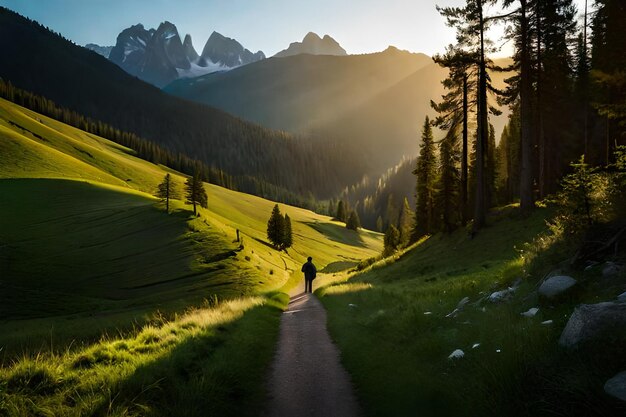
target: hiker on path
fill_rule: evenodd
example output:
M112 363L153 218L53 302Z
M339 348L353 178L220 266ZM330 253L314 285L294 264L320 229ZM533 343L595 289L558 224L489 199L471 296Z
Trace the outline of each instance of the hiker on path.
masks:
M305 278L305 293L312 293L312 283L316 276L317 271L315 266L312 262L312 257L308 257L307 262L303 264L301 270L304 274Z

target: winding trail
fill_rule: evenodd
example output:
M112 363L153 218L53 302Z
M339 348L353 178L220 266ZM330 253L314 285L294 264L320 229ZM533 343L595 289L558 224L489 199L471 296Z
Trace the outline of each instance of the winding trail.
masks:
M358 416L362 414L358 405L348 374L340 363L338 348L333 343L326 328L326 312L318 299L310 294L300 294L291 298L288 309L282 316L280 326L280 333L277 352L275 356L269 382L270 397L268 415L272 417L312 417L316 416L331 417L336 416L347 417Z

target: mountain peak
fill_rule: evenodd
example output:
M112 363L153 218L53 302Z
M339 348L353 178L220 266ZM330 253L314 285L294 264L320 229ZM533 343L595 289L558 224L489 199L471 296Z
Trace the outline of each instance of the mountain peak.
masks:
M302 42L294 42L286 49L276 54L275 57L283 57L301 54L324 55L332 55L343 56L347 55L346 51L340 45L337 41L327 34L322 38L314 32L308 32L303 39Z
M265 55L260 51L255 54L245 48L236 40L225 36L215 31L213 31L206 43L198 62L200 66L205 67L210 66L210 63L223 67L232 68L254 62L265 58Z

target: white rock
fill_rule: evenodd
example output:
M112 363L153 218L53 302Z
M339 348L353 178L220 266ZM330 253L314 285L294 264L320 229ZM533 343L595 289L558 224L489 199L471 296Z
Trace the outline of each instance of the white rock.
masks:
M465 355L464 351L460 349L457 349L451 353L448 357L448 359L459 359L464 357Z
M349 304L348 305L350 308L354 308L359 307L355 304Z
M432 312L428 311L423 313L425 315L432 315Z
M561 295L575 286L577 282L574 278L568 276L562 275L554 276L549 278L542 283L538 290L539 294L547 298L553 298Z
M489 300L490 301L494 303L505 301L511 298L514 292L515 292L515 288L511 287L508 287L510 288L492 293L488 298Z
M551 325L553 322L553 320L547 320L545 321L544 321L540 324L545 325Z
M539 310L540 309L536 307L532 307L534 308L531 308L525 312L524 312L520 314L526 317L534 317L537 313Z
M626 401L626 371L624 371L619 373L610 379L605 383L604 388L605 392L610 395L623 401Z
M500 349L496 349L496 353L501 353L501 350Z
M480 343L475 343L472 345L472 349L475 349L479 347L480 345Z

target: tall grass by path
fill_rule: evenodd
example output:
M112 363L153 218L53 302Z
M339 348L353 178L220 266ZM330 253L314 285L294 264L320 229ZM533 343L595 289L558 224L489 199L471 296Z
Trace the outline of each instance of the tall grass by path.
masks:
M263 380L274 351L280 313L286 306L289 297L281 293L272 293L262 297L250 297L226 302L215 307L194 309L171 321L166 321L159 325L146 325L134 337L105 339L85 349L55 354L36 354L19 359L11 366L0 370L0 414L10 416L55 415L186 416L229 415L233 416L256 415L264 402Z
M367 415L376 416L586 416L610 416L625 408L606 396L602 390L605 381L626 366L624 355L603 355L600 348L592 354L565 352L557 346L560 333L577 303L603 301L599 295L613 299L619 292L619 284L603 292L582 291L578 297L554 306L540 302L535 291L537 282L549 268L562 260L567 247L567 242L545 239L533 245L525 245L547 229L545 222L551 211L539 210L529 219L517 217L513 208L496 214L501 218L472 239L466 231L432 237L391 261L383 260L356 274L346 276L317 291L327 309L329 331L341 350L343 363L351 374ZM521 278L512 300L502 303L492 303L486 300L489 294L512 285ZM577 277L583 282L597 280L599 270L591 270ZM469 302L458 314L447 317L464 297L469 297ZM531 318L519 314L535 306L541 307L538 315ZM465 357L455 360L447 358L455 349L463 349ZM521 257L532 257L529 264Z

